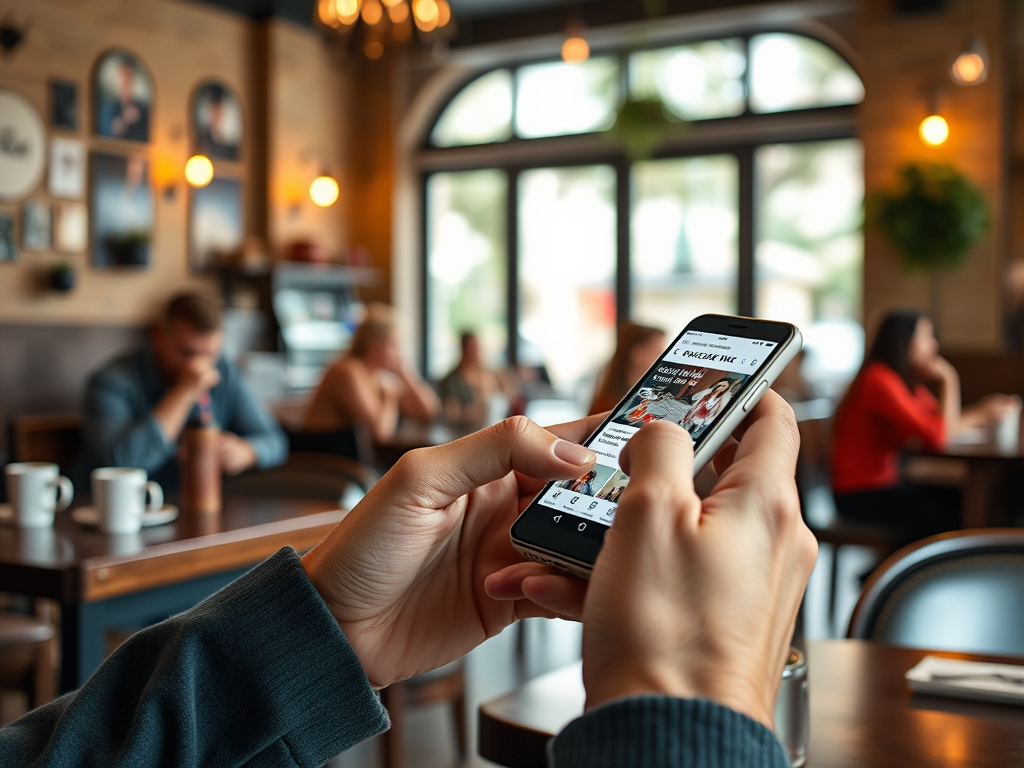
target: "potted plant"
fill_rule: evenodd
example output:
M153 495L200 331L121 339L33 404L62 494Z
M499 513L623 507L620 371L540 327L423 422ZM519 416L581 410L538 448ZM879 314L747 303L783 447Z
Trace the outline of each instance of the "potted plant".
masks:
M894 190L877 193L868 199L868 221L880 230L898 251L907 271L923 270L931 273L931 307L933 318L938 307L938 289L941 271L962 266L971 248L987 231L990 225L988 204L981 190L968 178L951 165L934 163L912 163L901 166L898 172L900 186Z
M60 293L65 293L69 292L74 288L76 277L76 273L74 268L69 262L60 262L52 266L50 273L50 285L53 290Z
M105 240L114 264L122 266L147 266L149 262L149 246L151 239L150 232L143 230L130 230L110 236Z
M605 133L607 138L622 145L629 160L634 161L650 158L663 141L670 136L685 130L687 123L679 117L659 97L641 98L630 96L622 101L617 110L615 122Z

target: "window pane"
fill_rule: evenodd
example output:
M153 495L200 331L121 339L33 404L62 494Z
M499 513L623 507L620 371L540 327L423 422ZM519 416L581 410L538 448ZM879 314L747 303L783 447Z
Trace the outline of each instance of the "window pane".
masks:
M803 329L808 356L804 374L824 388L840 389L859 365L863 349L863 335L860 324L863 248L861 225L863 196L863 155L860 141L855 139L799 144L784 144L761 147L755 155L758 234L755 254L758 316L793 322Z
M557 62L524 66L517 71L516 131L519 136L527 138L583 133L607 129L613 124L618 98L618 61L610 56L573 64Z
M614 279L615 269L615 171L607 165L575 168L539 169L522 172L519 183L520 364L545 366L556 391L574 395L582 379L597 372L609 360L614 348L615 311Z
M820 42L802 36L787 34L762 34L751 39L750 48L751 63L750 94L751 110L759 112L773 112L812 107L859 103L863 99L864 89L860 79L847 62L833 50Z
M633 167L633 206L631 214L631 277L633 297L633 317L637 322L663 328L671 337L693 318L708 312L734 314L737 307L738 225L738 162L732 155L638 162Z
M506 217L507 176L496 169L432 174L427 183L428 292L429 332L427 356L430 378L441 378L453 368L459 356L459 334L472 329L479 334L485 353L492 364L501 366L506 347L507 265L506 242Z
M728 39L635 53L630 59L630 73L631 87L635 95L644 98L659 97L684 119L695 119L725 117L739 115L744 111L744 75L746 67L743 41L734 39Z
M485 74L469 84L455 96L446 108L437 122L431 136L431 142L436 146L444 147L502 141L512 137L512 76L509 70L501 69Z

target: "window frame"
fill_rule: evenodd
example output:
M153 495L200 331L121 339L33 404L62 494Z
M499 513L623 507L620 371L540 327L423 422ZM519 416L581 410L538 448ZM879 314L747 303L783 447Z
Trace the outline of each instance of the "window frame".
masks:
M421 371L429 372L430 338L429 214L427 207L429 178L434 174L487 169L501 170L506 176L506 321L508 326L506 360L509 367L518 364L519 282L519 176L523 171L539 168L567 168L592 165L610 165L616 174L616 264L614 288L617 324L630 317L632 306L631 251L632 163L620 148L603 140L600 132L522 139L516 132L517 71L523 66L560 61L556 56L498 65L474 72L458 84L433 115L415 157L421 205L420 301L421 307L419 346ZM737 314L749 316L756 314L755 253L757 240L755 155L758 147L777 144L796 144L859 138L859 103L811 107L773 112L757 112L750 109L750 41L763 34L786 34L807 38L829 48L863 80L856 67L842 52L822 39L806 32L774 27L737 33L685 38L647 48L592 51L592 56L617 55L624 59L619 78L619 96L629 87L629 55L640 50L658 50L718 40L741 39L745 58L743 112L734 116L691 120L687 131L669 139L647 160L672 159L726 154L736 158L738 167ZM511 70L512 136L500 141L445 147L431 145L432 133L447 107L472 81L501 68Z

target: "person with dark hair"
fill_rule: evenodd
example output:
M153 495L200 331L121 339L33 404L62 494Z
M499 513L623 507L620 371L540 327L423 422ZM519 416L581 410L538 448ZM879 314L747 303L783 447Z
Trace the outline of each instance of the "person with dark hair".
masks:
M511 401L515 395L513 386L502 378L500 374L486 367L479 337L474 331L463 332L460 338L461 357L455 367L439 383L440 394L446 419L453 424L483 426L487 423L492 399L505 395Z
M82 480L89 469L104 466L134 467L143 469L166 490L173 492L178 486L177 442L187 422L214 422L220 429L220 459L223 472L233 475L255 466L266 468L283 462L288 450L283 432L247 389L236 367L221 356L221 315L215 303L196 293L183 293L172 298L142 348L115 359L91 377L87 386L84 409Z
M596 391L589 412L591 414L601 413L611 410L630 390L645 372L654 364L667 344L666 334L661 329L626 321L618 329L616 348L611 360L598 376Z
M836 411L832 465L834 495L839 516L858 520L885 523L905 529L911 540L959 527L960 493L957 487L907 482L900 474L900 452L913 443L937 452L950 443L962 430L988 426L996 422L1013 399L1002 395L992 395L970 409L961 409L959 377L952 365L938 354L939 347L930 318L915 310L896 310L885 316L862 366ZM939 392L937 400L924 384L933 383Z
M372 304L367 307L366 314L353 336L351 347L327 369L306 411L304 429L311 432L332 433L355 426L365 429L376 442L384 442L395 434L400 414L424 422L432 421L440 409L440 403L433 390L402 357L399 345L399 317L392 307L382 304Z

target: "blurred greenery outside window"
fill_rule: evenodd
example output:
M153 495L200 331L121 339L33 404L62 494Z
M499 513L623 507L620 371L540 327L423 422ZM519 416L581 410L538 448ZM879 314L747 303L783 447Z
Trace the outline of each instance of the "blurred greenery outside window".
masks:
M427 138L427 149L450 154L453 168L426 173L426 370L431 377L442 377L456 362L460 332L477 329L492 364L504 363L514 327L516 363L544 366L558 392L577 395L612 352L615 322L626 314L616 300L627 289L630 317L675 333L692 317L707 312L753 311L756 315L796 322L806 333L810 373L828 388L840 387L860 360L864 340L860 329L863 177L861 148L854 131L824 140L781 141L776 131L767 142L748 132L738 145L703 141L705 149L670 143L656 158L628 163L618 148L602 141L582 165L567 166L553 137L594 134L610 127L626 90L634 98L658 98L673 114L692 122L769 121L769 114L790 111L815 119L815 111L858 104L863 98L862 82L846 60L826 44L803 35L775 32L694 42L611 55L599 52L584 63L538 62L488 71L466 84L448 101ZM459 160L461 147L492 150L476 169ZM743 222L742 199L751 199L753 221ZM524 156L522 151L530 141L544 147ZM750 257L741 257L744 225ZM743 274L750 284L745 305L742 296ZM510 313L509 295L518 297Z

